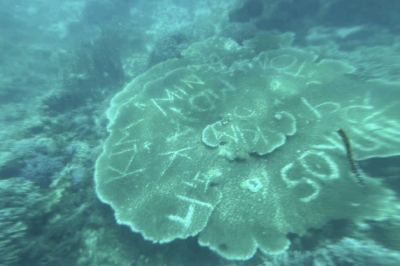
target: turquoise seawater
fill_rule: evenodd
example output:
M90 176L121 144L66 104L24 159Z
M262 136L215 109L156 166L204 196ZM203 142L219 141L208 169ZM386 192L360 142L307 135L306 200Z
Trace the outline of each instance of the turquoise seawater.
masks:
M0 265L59 266L222 266L375 265L390 266L400 265L400 27L400 2L396 0L304 0L197 0L53 0L10 1L1 0L0 9Z

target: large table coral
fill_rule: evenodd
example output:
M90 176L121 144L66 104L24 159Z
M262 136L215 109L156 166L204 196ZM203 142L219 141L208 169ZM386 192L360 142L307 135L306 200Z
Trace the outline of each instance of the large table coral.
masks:
M96 190L100 199L112 206L118 223L125 224L151 241L162 243L197 235L200 244L206 246L228 259L247 259L253 256L258 248L265 253L283 251L289 246L288 233L304 234L307 229L321 226L331 219L379 219L387 215L387 208L382 208L394 195L378 181L361 174L364 185L359 184L347 154L347 145L337 131L344 132L351 145L353 160L400 154L400 122L396 111L399 107L400 89L383 81L363 82L351 78L353 68L341 61L319 59L313 52L290 47L290 33L278 37L260 35L240 46L230 39L216 37L191 45L180 58L161 63L135 79L115 96L107 113L110 122L108 128L110 134L104 145L104 150L96 164ZM382 105L377 95L393 92L393 100Z

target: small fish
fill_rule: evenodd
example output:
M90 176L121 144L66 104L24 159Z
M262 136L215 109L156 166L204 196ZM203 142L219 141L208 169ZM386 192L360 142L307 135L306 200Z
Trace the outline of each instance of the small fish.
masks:
M337 130L337 132L340 136L344 144L346 150L347 158L348 160L352 171L355 175L360 185L365 185L363 180L362 179L355 162L353 158L351 146L349 139L346 134L342 129Z

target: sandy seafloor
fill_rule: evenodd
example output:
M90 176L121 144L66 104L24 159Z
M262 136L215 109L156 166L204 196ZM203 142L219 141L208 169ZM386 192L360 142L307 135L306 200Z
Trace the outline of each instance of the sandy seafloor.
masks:
M392 192L393 199L389 206L380 206L390 211L384 219L346 220L332 220L318 228L310 228L302 235L288 233L291 244L285 251L275 254L258 251L252 258L244 260L228 260L208 248L199 245L196 236L161 244L145 240L140 233L132 232L129 227L117 224L112 207L98 200L94 183L95 163L108 136L106 112L114 95L135 78L158 64L174 58L182 58L181 52L193 44L216 36L231 39L239 45L263 33L279 36L284 33L295 33L291 47L312 51L322 58L342 61L354 67L353 78L363 82L379 79L391 84L393 91L375 95L377 103L388 106L397 104L399 113L388 127L400 121L400 68L400 2L395 0L208 0L38 0L22 1L0 0L0 265L23 265L38 266L51 265L114 266L211 265L400 265L400 218L399 214L400 172L400 132L393 134L391 153L356 161L356 166L362 173L375 179Z

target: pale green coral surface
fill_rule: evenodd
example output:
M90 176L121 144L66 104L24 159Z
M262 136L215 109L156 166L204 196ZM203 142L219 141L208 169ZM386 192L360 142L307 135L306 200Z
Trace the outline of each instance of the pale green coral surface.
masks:
M258 249L266 253L283 251L289 246L288 233L304 234L307 229L321 226L332 219L381 219L390 211L380 207L392 200L393 195L378 182L362 174L365 186L360 185L351 169L343 141L337 132L341 127L352 143L354 159L400 155L400 122L396 111L399 107L400 90L382 81L360 82L351 77L352 67L340 61L319 59L316 54L289 46L292 34L278 37L262 35L240 46L230 39L214 37L192 45L183 53L183 57L159 64L135 79L115 96L108 111L110 135L104 145L104 151L97 160L95 177L97 194L102 201L112 206L118 223L125 224L149 240L162 243L197 235L200 244L206 246L228 259L247 259L252 257ZM374 102L374 94L389 92L398 95L384 106Z

